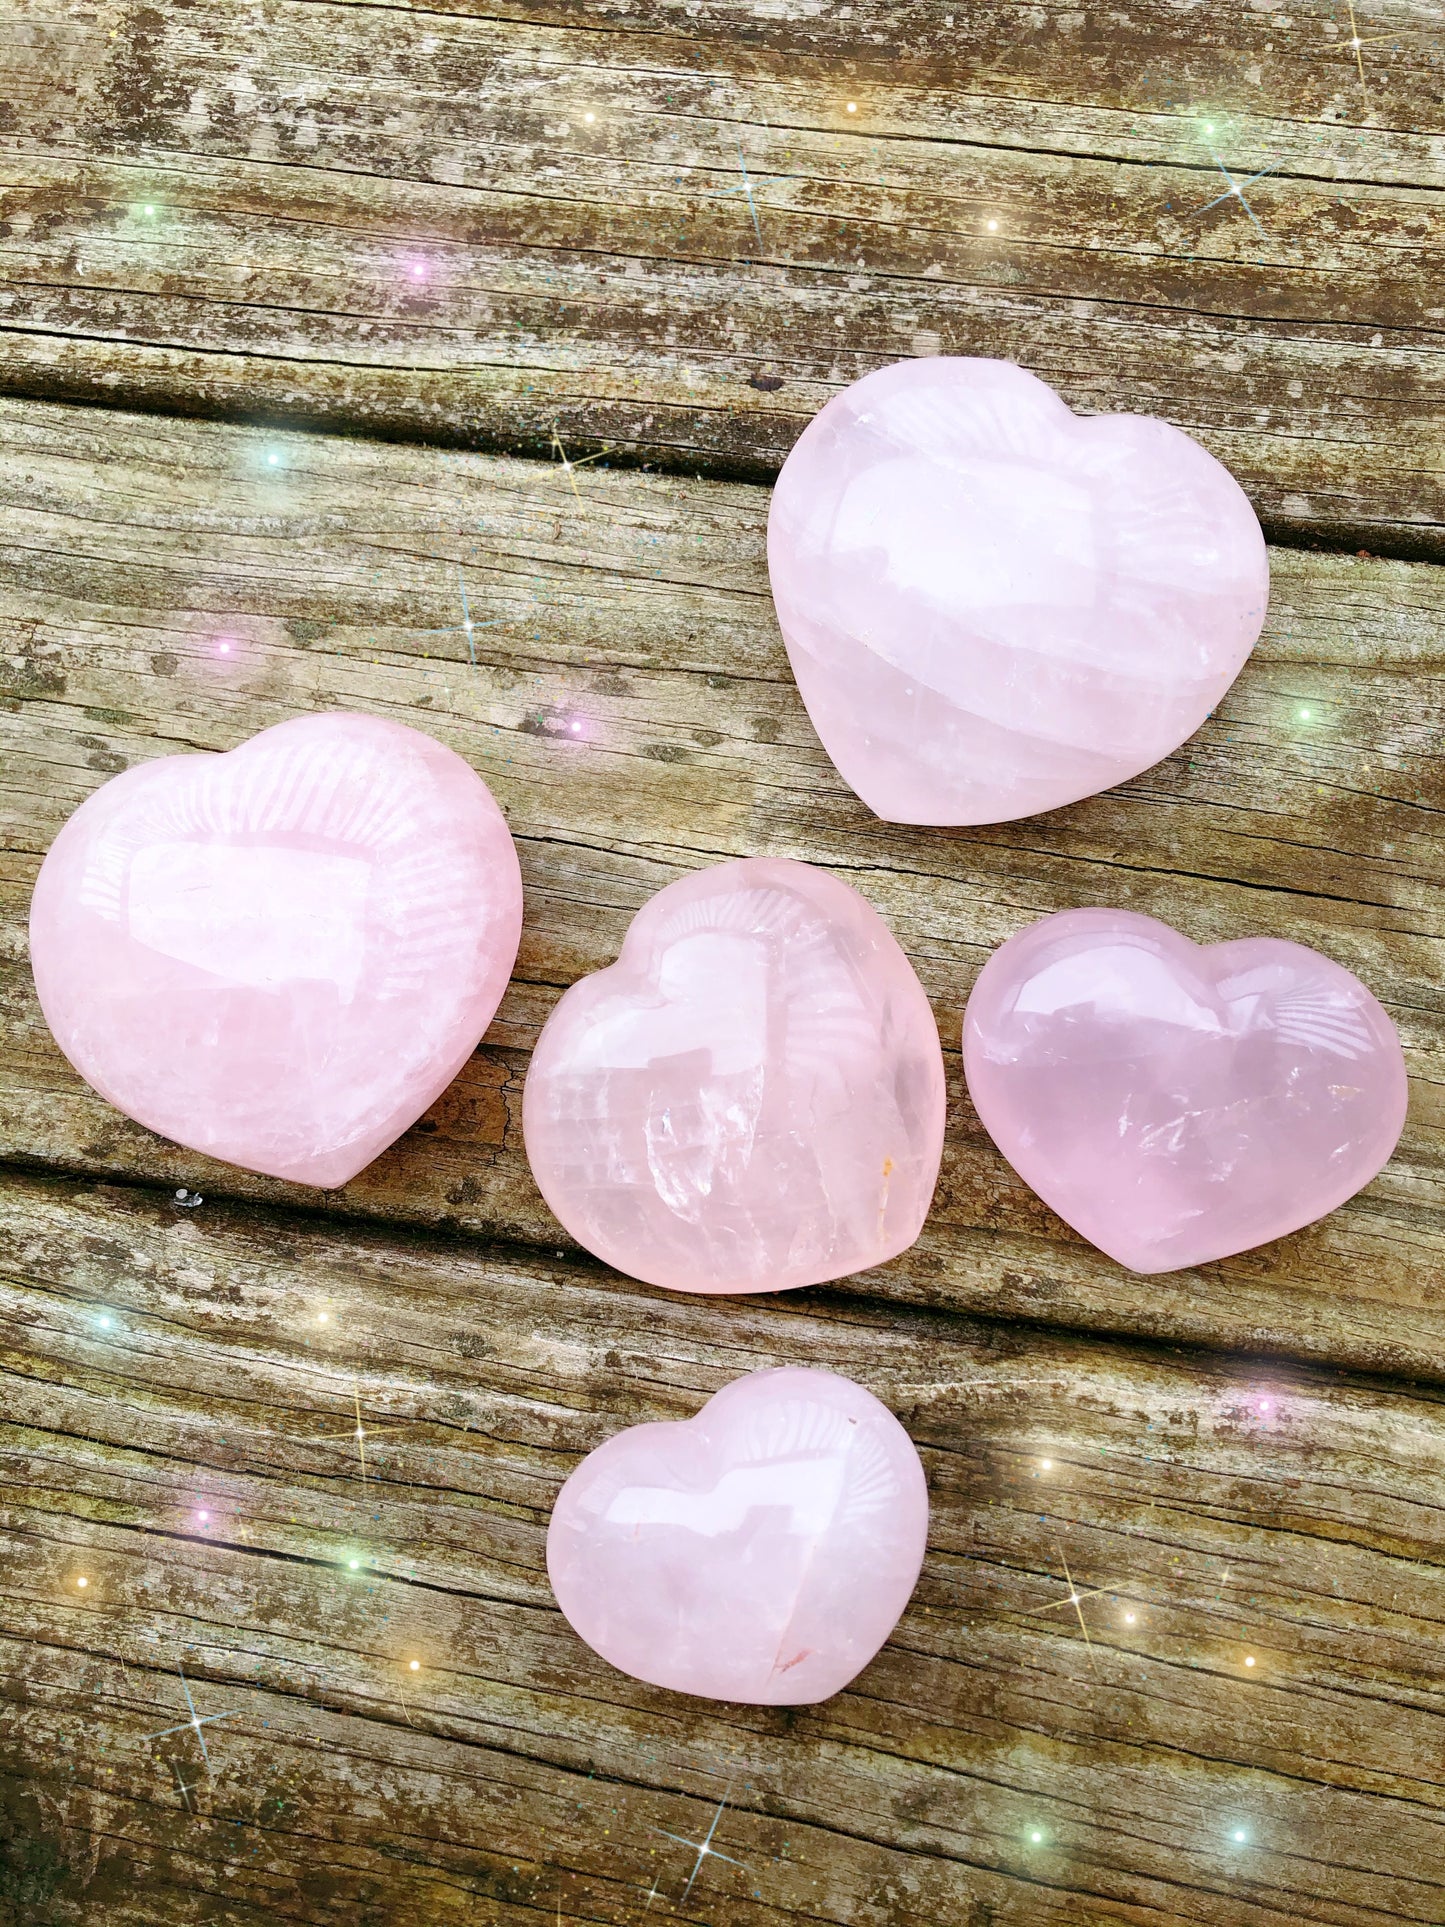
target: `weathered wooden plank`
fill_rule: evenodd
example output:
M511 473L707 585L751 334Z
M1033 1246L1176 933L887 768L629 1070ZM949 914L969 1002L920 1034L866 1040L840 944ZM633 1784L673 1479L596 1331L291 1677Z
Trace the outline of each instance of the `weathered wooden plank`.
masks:
M627 1287L581 1262L562 1266L209 1203L190 1213L152 1194L13 1177L3 1181L0 1279L5 1328L0 1597L9 1849L23 1828L54 1849L56 1921L640 1921L655 1878L660 1916L740 1924L1191 1922L1253 1927L1303 1920L1372 1927L1445 1915L1439 1752L1445 1425L1438 1394L1038 1333L826 1297L704 1303ZM924 1579L894 1639L849 1692L799 1711L718 1706L649 1689L607 1669L561 1623L544 1579L543 1538L552 1496L577 1457L625 1423L683 1417L740 1371L799 1360L858 1377L899 1411L924 1453L934 1513ZM692 1852L725 1795L717 1848L682 1905ZM210 1779L187 1719L178 1664L207 1720ZM370 1432L364 1485L353 1431L357 1410Z
M561 987L614 956L628 919L649 894L690 866L743 854L789 855L823 862L858 885L891 921L935 1002L954 1085L944 1174L930 1224L916 1249L849 1287L888 1297L1233 1346L1275 1349L1437 1376L1445 1349L1442 1144L1445 1033L1440 900L1445 572L1418 565L1274 551L1274 615L1254 660L1200 737L1128 788L1026 823L944 833L880 825L845 788L815 743L770 615L761 546L766 497L754 488L584 469L571 480L544 465L322 438L266 438L236 429L15 402L0 404L0 622L8 665L1 721L5 1034L0 1039L0 1154L11 1159L568 1248L530 1183L519 1134L525 1054ZM482 1049L428 1118L340 1194L311 1194L210 1164L131 1125L81 1086L43 1029L25 961L24 918L38 861L68 813L108 775L136 760L189 748L225 749L285 715L357 706L426 727L466 755L494 787L519 838L528 914L517 978ZM1140 1283L1069 1234L1010 1173L978 1127L958 1078L958 1021L972 978L993 945L1041 913L1091 901L1160 914L1200 941L1271 932L1315 944L1361 974L1399 1023L1413 1079L1410 1123L1398 1156L1368 1191L1312 1230L1217 1266ZM479 620L474 668L460 633L426 634L458 619L458 562Z
M1428 0L1383 0L1362 24L1363 85L1340 21L1146 1L1123 18L1064 7L909 7L822 11L803 0L648 9L558 5L502 20L476 7L197 0L184 7L22 0L0 53L11 122L2 156L0 381L23 391L296 421L536 451L552 438L618 445L630 458L755 477L772 471L822 400L868 368L912 352L994 353L1024 360L1083 408L1158 411L1196 433L1239 474L1272 530L1400 553L1442 554L1441 163L1438 18ZM1219 168L1239 181L1265 170L1242 204Z

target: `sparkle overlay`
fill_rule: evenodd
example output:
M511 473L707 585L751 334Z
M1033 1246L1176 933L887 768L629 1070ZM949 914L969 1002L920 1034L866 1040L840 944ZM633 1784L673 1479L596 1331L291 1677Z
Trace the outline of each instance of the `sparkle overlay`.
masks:
M198 1790L199 1782L187 1782L178 1763L172 1761L172 1770L178 1785L178 1790L188 1813L194 1814L196 1810L192 1803L190 1795Z
M1069 1590L1069 1600L1074 1606L1079 1625L1085 1641L1090 1665L1092 1670L1097 1674L1097 1666L1093 1651L1093 1645L1082 1610L1082 1596L1078 1591L1069 1568L1067 1558L1060 1545L1059 1552Z
M180 1732L194 1731L205 1764L208 1777L215 1777L202 1727L235 1717L240 1709L235 1709L203 1717L198 1714L182 1665L178 1663L177 1668L190 1717L185 1721L145 1736L145 1741L151 1741Z
M659 1828L651 1830L677 1843L696 1850L696 1859L681 1897L681 1903L687 1902L705 1859L716 1858L747 1871L746 1864L714 1848L711 1843L715 1835L729 1796L725 1792L703 1841L699 1842Z
M576 485L575 474L576 470L600 459L612 451L612 445L608 445L591 455L574 460L568 456L555 423L550 447L559 460L574 495L580 502L581 497Z
M1220 160L1218 154L1213 154L1214 164L1229 184L1227 190L1210 202L1190 212L1195 215L1205 213L1232 199L1236 199L1262 238L1268 239L1266 232L1245 195L1245 189L1274 172L1280 164L1277 160L1242 182L1237 181Z
M1362 52L1364 46L1397 39L1397 34L1389 33L1361 36L1352 0L1347 0L1347 5L1351 32L1347 45L1354 55L1362 93L1368 102L1368 90Z
M465 634L470 664L477 667L477 659L473 637L477 628L489 628L504 623L508 618L500 617L478 624L472 616L463 575L459 564L457 573L462 612L462 622L434 629L425 629L415 632L424 635Z
M759 248L763 246L760 224L757 209L747 171L745 158L740 141L738 147L739 163L743 179L743 190L746 196Z

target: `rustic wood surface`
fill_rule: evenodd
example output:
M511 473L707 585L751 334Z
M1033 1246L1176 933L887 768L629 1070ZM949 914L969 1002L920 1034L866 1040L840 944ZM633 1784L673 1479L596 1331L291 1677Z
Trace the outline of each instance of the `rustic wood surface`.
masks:
M1439 1628L1445 1615L1445 929L1439 886L1445 806L1445 313L1441 290L1445 56L1435 0L1074 5L784 0L8 0L0 25L0 801L0 1927L645 1927L662 1918L730 1927L1286 1927L1445 1923ZM839 782L802 712L770 613L762 546L767 480L820 402L868 367L940 350L1018 357L1084 410L1142 408L1188 427L1240 475L1274 540L1272 617L1255 658L1196 740L1133 785L1033 822L943 833L879 825ZM359 707L431 730L485 774L517 833L528 899L519 973L480 1052L427 1119L344 1191L319 1195L214 1165L134 1127L86 1090L48 1039L30 984L23 927L35 870L64 817L107 776L146 757L231 747L271 721ZM934 1217L912 1253L827 1291L701 1304L618 1280L560 1233L530 1183L518 1131L528 1049L562 988L610 959L639 904L688 867L752 852L816 859L859 886L898 931L936 1007L951 1074L949 1137ZM1318 1227L1201 1272L1139 1282L1078 1241L1006 1170L970 1111L956 1054L961 1004L989 949L1040 913L1081 903L1128 904L1207 940L1267 932L1315 944L1363 976L1400 1026L1412 1079L1406 1139L1377 1183ZM553 1607L541 1556L550 1499L577 1458L625 1423L685 1416L738 1372L791 1360L843 1370L879 1392L920 1443L934 1504L924 1581L894 1639L846 1695L796 1713L716 1706L636 1685L582 1648ZM459 626L459 568L479 621L472 664Z
M1445 1919L1439 1627L1445 1616L1445 1412L1439 1395L808 1294L730 1305L722 1318L576 1265L349 1228L209 1200L194 1212L137 1190L13 1178L4 1185L0 1283L9 1335L0 1455L5 1744L32 1764L0 1823L35 1844L48 1919L127 1923L699 1921L750 1927L999 1927L1166 1920L1271 1927L1298 1920L1362 1927ZM550 1499L577 1458L625 1423L684 1417L739 1371L801 1361L849 1373L889 1400L921 1447L932 1491L931 1546L917 1595L889 1646L848 1692L817 1708L748 1710L689 1700L622 1679L577 1643L550 1601L542 1555ZM725 1798L716 1848L682 1903L694 1850ZM210 1778L183 1699L182 1668L208 1741Z
M1021 358L1080 406L1161 413L1191 430L1234 468L1273 532L1322 536L1380 552L1441 555L1445 532L1442 478L1445 71L1437 0L1361 0L1357 51L1346 6L1132 4L1129 9L889 0L513 5L316 0L11 0L0 46L1 381L24 392L299 421L535 452L562 437L691 470L768 475L823 399L880 361L938 350Z
M818 746L788 670L767 594L761 489L533 463L14 402L0 405L0 627L12 666L0 727L5 789L0 1154L68 1169L462 1229L552 1249L571 1246L536 1194L520 1139L525 1054L562 987L612 959L635 909L687 867L750 853L815 859L851 878L889 919L933 998L952 1070L946 1167L930 1224L915 1249L849 1287L872 1295L1440 1375L1445 1357L1445 951L1438 907L1445 797L1445 572L1429 565L1274 551L1274 614L1253 661L1199 738L1127 789L1027 822L947 833L881 825L845 787ZM324 1196L210 1163L134 1126L86 1089L50 1040L33 995L22 930L38 862L68 813L116 770L157 754L228 748L289 714L357 706L427 728L472 760L506 809L522 856L528 915L517 976L481 1052L423 1122L341 1192ZM1139 1283L1061 1225L1009 1170L975 1121L958 1073L961 1006L990 948L1042 913L1083 902L1125 905L1169 919L1200 941L1271 932L1316 944L1365 978L1401 1026L1413 1082L1407 1140L1376 1184L1312 1230L1224 1263ZM459 565L478 621L475 668L459 625Z

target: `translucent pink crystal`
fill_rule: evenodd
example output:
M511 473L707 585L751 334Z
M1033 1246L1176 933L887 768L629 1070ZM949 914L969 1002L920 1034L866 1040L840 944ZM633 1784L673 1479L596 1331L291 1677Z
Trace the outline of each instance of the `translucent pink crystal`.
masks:
M1200 726L1238 673L1263 625L1268 591L1267 553L1251 506L1228 472L1188 436L1158 419L1128 416L1076 417L1050 387L1015 365L984 359L932 358L889 366L860 380L824 406L787 457L773 495L767 542L774 599L793 669L815 729L844 779L882 819L940 825L998 822L1056 808L1128 779L1170 753Z
M283 722L224 755L186 755L147 762L111 780L83 804L62 829L40 871L31 912L31 956L42 1009L59 1046L84 1078L120 1110L174 1141L248 1169L323 1187L343 1184L410 1125L448 1084L480 1041L508 981L520 934L522 899L518 861L505 821L485 785L461 758L423 733L365 715L332 714Z
M691 1421L642 1425L618 1434L589 1455L562 1487L546 1541L548 1570L560 1608L580 1637L615 1668L653 1684L714 1699L771 1705L812 1703L838 1692L869 1662L890 1634L916 1585L927 1539L928 1501L922 1463L904 1428L872 1394L850 1380L810 1368L756 1371L726 1386Z
M635 916L617 963L570 988L543 1029L524 1087L524 1129L533 1174L551 1209L580 1243L618 1269L654 1284L695 1292L767 1291L809 1285L883 1262L915 1242L931 1200L942 1149L946 1086L936 1021L910 964L878 914L852 889L822 870L788 860L756 859L710 867L664 888Z
M1049 916L1008 940L985 964L966 1007L963 1041L967 1085L983 1123L1008 1162L1064 1220L1123 1265L1152 1274L1215 1260L1289 1233L1329 1212L1369 1182L1389 1159L1404 1125L1407 1095L1403 1054L1389 1017L1356 977L1326 957L1297 943L1257 937L1200 948L1162 922L1132 913L1089 908Z

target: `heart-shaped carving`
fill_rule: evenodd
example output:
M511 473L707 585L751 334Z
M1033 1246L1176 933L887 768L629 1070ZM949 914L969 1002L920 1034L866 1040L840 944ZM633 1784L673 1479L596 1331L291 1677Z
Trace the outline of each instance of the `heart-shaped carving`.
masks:
M1318 952L1291 942L1257 937L1200 948L1162 922L1132 913L1087 908L1049 916L1006 941L985 964L967 1005L962 1042L967 1083L982 1122L1007 1161L1065 1221L1120 1263L1139 1273L1158 1273L1216 1260L1294 1231L1333 1210L1371 1180L1389 1159L1403 1128L1408 1093L1403 1055L1390 1019L1359 979Z
M641 1425L618 1434L590 1454L562 1486L546 1540L548 1571L561 1610L580 1637L613 1666L651 1684L719 1700L780 1705L814 1703L839 1691L872 1659L899 1620L917 1581L929 1529L926 1481L916 1450L900 1423L871 1393L846 1378L812 1368L787 1368L755 1372L724 1387L690 1421Z
M824 871L789 860L753 859L711 867L664 888L636 915L616 963L567 990L541 1033L523 1095L525 1141L534 1176L553 1213L582 1245L620 1270L650 1283L695 1292L767 1291L810 1285L883 1262L915 1242L931 1200L941 1155L945 1101L944 1072L936 1022L912 968L878 914L857 893Z
M105 784L65 824L42 866L31 907L31 957L42 1010L60 1047L85 1080L120 1110L173 1141L251 1170L326 1188L345 1183L409 1126L445 1088L478 1044L508 982L521 931L520 869L507 825L485 784L460 757L424 734L366 715L331 714L283 722L228 753L173 756L136 767Z
M1187 435L1158 419L1128 416L1077 418L1049 386L1009 362L935 357L870 373L826 404L784 462L771 503L767 550L777 614L800 691L818 735L844 779L878 816L895 822L946 825L993 823L1051 810L1131 778L1175 749L1204 722L1244 663L1264 621L1268 591L1267 551L1250 504L1227 471Z

